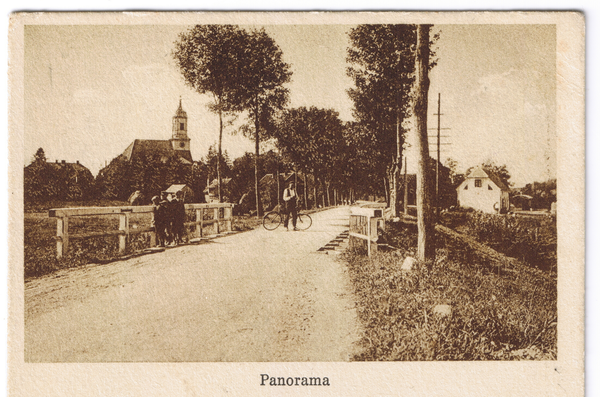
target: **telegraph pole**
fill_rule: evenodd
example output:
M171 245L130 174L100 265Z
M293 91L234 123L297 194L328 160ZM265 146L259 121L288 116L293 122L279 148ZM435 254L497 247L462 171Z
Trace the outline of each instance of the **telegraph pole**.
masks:
M441 111L441 93L438 93L438 111L433 115L437 115L437 150L436 173L435 198L435 209L436 221L439 220L440 199L439 178L439 168L441 157L441 145L449 145L449 143L441 143L440 138L443 137L449 137L447 136L441 136L441 130L447 130L450 128L441 128L441 120L440 118L442 114Z
M417 223L418 233L417 256L420 261L427 261L435 259L435 234L434 213L431 204L432 196L429 172L430 157L429 153L427 127L427 100L430 81L428 76L429 56L429 32L431 25L417 25L417 43L415 67L414 94L415 131L417 135L417 154L418 158L417 181Z
M436 222L439 221L439 205L440 207L439 198L439 174L440 152L440 133L441 101L441 93L438 93L438 101L437 124L437 151L436 174L436 189L435 193L436 201Z

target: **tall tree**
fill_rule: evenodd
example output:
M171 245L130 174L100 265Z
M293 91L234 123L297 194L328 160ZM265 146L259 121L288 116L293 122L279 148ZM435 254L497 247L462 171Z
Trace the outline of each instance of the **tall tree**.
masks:
M43 148L39 148L36 152L30 165L24 169L24 199L27 201L40 201L49 196L48 186L50 182L50 171L48 166Z
M242 78L240 88L237 92L241 103L252 121L242 129L243 133L253 139L255 144L255 193L257 216L261 217L263 212L259 189L259 172L260 142L264 139L270 137L273 132L275 114L285 106L289 99L289 90L283 85L290 81L291 76L290 65L283 61L283 53L273 39L263 29L250 31L249 37L245 51L240 63Z
M397 217L399 210L398 177L401 169L404 140L406 132L402 125L403 120L410 115L409 98L414 69L414 49L416 38L415 25L361 25L350 31L349 35L352 46L348 50L347 60L352 66L348 68L347 73L354 81L356 87L347 91L354 104L354 118L370 133L363 136L358 144L366 148L372 167L378 171L378 181L385 181L384 188L390 193L389 204Z
M420 260L427 261L435 259L435 221L434 210L431 203L434 192L429 164L430 160L427 133L427 119L429 80L428 74L430 53L429 52L429 36L431 25L417 25L417 39L415 67L414 98L415 131L417 135L418 169L417 176L417 214L418 240L417 255Z
M173 51L173 56L187 85L201 94L212 94L213 100L209 105L209 109L219 115L219 129L218 152L220 158L222 151L222 139L224 124L223 118L225 113L238 111L242 109L237 91L242 88L241 80L240 63L244 57L248 42L248 35L243 29L233 25L197 25L186 32L181 33ZM218 198L221 202L221 174L220 163L217 163Z
M351 139L357 147L361 161L368 164L373 171L370 179L375 186L376 192L383 188L392 210L397 216L400 210L399 178L402 162L404 141L407 131L403 123L411 114L410 100L412 83L414 78L416 36L416 25L381 25L360 25L349 33L351 46L348 50L347 62L351 64L346 73L354 80L355 87L347 91L354 104L353 112L358 124L351 128L359 134ZM436 65L432 51L428 66L430 69ZM439 37L435 34L429 46Z
M279 120L274 135L276 139L276 144L284 156L302 171L306 173L311 173L321 182L325 194L329 197L329 191L331 184L342 178L341 167L342 156L345 152L344 126L337 112L331 109L325 109L300 107L284 111Z

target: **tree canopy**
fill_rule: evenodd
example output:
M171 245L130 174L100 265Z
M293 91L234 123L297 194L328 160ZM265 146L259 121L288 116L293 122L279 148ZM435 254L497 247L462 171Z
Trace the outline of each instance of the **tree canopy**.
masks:
M261 140L269 137L273 133L275 114L284 108L289 99L289 89L283 86L291 80L290 65L283 61L283 53L272 38L263 29L250 31L248 38L248 45L242 68L242 83L240 91L244 109L248 112L249 117L252 121L241 131L246 135L252 138L255 143L255 192L257 216L262 216L263 210L260 201L259 186L260 172L259 168L260 146Z
M181 33L173 51L173 56L187 85L201 94L211 94L215 100L210 106L214 112L223 111L241 111L240 91L242 87L240 68L247 45L247 33L236 25L196 25L188 31Z
M353 112L356 122L351 128L354 134L350 138L357 151L358 161L369 167L363 166L360 172L367 175L361 175L367 180L374 191L381 193L390 189L388 183L392 177L392 191L398 188L398 177L401 166L406 132L404 121L411 116L410 104L415 67L416 45L416 25L401 25L380 24L376 25L360 25L349 32L350 44L347 53L347 61L350 65L347 69L347 73L354 83L354 87L348 90L348 94L354 104ZM435 65L435 61L430 61L427 67L431 68ZM437 40L437 34L432 40Z
M212 94L214 101L209 104L209 108L219 115L219 136L217 153L221 157L222 150L223 120L224 113L243 110L246 98L245 94L242 69L247 65L246 55L249 44L249 36L243 29L233 25L197 25L188 31L181 33L173 51L173 56L187 85L201 94ZM221 202L221 175L220 162L217 162L218 197Z
M416 41L415 25L360 25L349 32L351 45L348 49L347 62L351 65L347 69L347 73L353 80L355 86L347 91L354 104L353 115L362 129L356 129L357 135L356 140L369 154L372 167L383 177L393 161L396 161L397 147L397 128L400 127L400 153L402 153L405 131L402 127L402 122L410 115L409 100L414 70L414 53Z
M273 136L276 138L276 145L286 159L306 173L311 173L324 185L327 192L331 184L339 185L343 180L343 158L347 152L344 134L344 125L340 119L337 111L330 109L321 109L313 106L309 108L303 107L285 110L279 119Z

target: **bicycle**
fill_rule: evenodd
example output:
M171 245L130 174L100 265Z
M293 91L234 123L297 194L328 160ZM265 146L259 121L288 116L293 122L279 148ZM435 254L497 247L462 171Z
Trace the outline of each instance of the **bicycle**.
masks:
M284 220L284 215L278 210L274 210L276 211L271 211L265 214L262 221L264 229L271 231L276 229L282 224ZM312 224L312 218L307 214L298 212L296 222L296 228L301 231L307 230Z

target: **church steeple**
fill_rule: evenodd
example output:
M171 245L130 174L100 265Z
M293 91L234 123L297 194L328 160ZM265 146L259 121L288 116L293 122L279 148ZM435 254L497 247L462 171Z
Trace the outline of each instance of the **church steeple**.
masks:
M182 100L180 96L179 106L173 119L172 134L171 143L174 150L185 151L190 151L190 140L187 134L187 116L186 112L182 109Z

